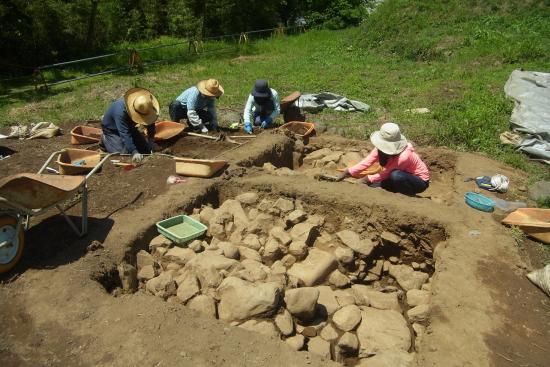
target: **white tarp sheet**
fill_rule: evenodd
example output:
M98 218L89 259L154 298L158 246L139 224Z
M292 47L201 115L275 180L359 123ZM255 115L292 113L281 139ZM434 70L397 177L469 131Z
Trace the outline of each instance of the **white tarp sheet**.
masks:
M296 106L305 111L312 112L317 112L325 108L330 108L339 111L357 111L366 112L371 108L368 104L359 101L351 100L343 96L328 92L321 92L323 93L311 94L302 94L299 99L295 103Z
M512 130L525 134L524 138L517 146L518 149L531 155L550 160L550 73L515 70L510 76L504 87L506 95L515 100L515 106L511 116L511 126Z

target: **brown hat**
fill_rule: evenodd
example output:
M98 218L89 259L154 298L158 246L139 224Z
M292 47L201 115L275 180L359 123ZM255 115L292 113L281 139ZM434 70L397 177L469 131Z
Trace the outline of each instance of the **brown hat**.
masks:
M224 94L224 90L223 88L216 79L210 79L206 80L202 80L198 82L197 87L199 90L201 94L212 97L218 97Z
M145 125L149 125L153 123L157 120L159 112L159 105L158 101L148 90L141 88L132 88L125 93L124 98L126 109L131 118L136 124Z

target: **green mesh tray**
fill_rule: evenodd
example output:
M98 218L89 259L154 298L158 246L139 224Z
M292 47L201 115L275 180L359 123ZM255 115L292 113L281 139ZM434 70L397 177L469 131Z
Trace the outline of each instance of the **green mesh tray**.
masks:
M156 225L158 232L177 244L184 244L193 240L203 235L208 228L203 224L186 215L179 215L156 223Z

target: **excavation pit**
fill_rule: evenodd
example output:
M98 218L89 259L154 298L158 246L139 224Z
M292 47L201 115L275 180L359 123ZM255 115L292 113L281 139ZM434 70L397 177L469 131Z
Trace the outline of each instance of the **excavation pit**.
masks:
M189 215L208 226L207 235L180 248L160 235L145 243L141 240L133 246L130 262L137 272L139 292L144 292L186 306L235 326L284 340L295 350L305 350L350 366L365 358L399 358L406 360L413 358L416 344L429 322L431 278L435 269L433 250L446 236L445 230L437 223L410 217L400 223L404 216L393 214L381 208L351 206L320 203L311 198L294 195L281 196L263 187L246 187L247 192L238 194L230 184L221 185L198 205L188 211ZM117 287L113 293L118 294L126 290ZM122 278L122 287L131 283ZM129 274L119 266L119 274Z

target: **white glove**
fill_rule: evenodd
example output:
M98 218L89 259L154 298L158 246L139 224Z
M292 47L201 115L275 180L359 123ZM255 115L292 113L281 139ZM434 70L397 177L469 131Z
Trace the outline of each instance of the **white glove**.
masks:
M206 134L208 133L208 130L204 125L201 130L201 133Z
M143 155L138 152L134 152L132 156L132 163L134 164L138 164L142 162L143 160Z

